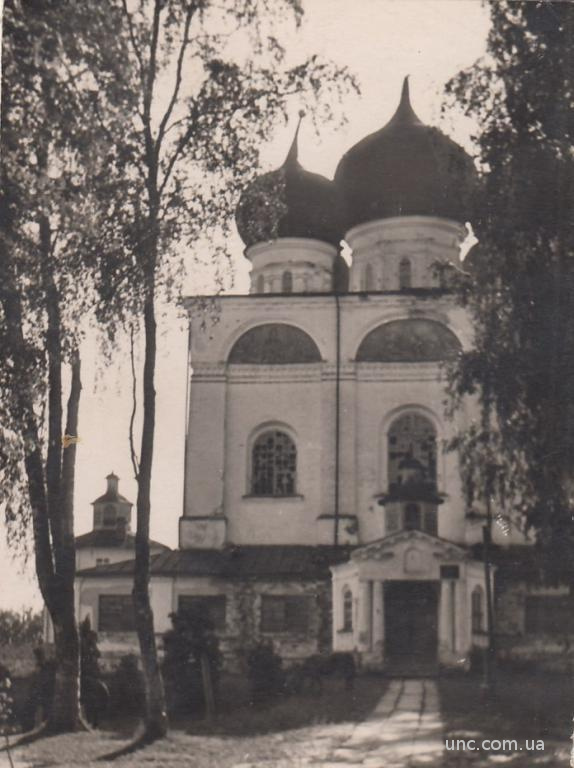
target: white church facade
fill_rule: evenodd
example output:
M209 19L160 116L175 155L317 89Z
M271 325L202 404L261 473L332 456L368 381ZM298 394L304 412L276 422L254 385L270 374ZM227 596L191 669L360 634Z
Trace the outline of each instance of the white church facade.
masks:
M184 510L179 522L179 548L172 550L153 544L151 594L158 637L170 627L169 614L196 602L209 610L230 666L250 643L267 638L287 662L329 650L354 652L364 666L393 671L409 663L467 668L473 649L484 646L486 629L485 570L481 555L482 521L468 511L462 490L457 455L447 444L474 417L471 402L452 421L445 417L445 362L472 344L472 328L448 287L448 264L460 267L460 250L472 217L473 163L460 147L436 129L422 124L411 107L406 81L399 106L389 123L348 151L340 162L333 182L304 170L297 161L297 137L282 168L255 179L239 200L236 223L252 268L250 294L187 300L191 343ZM492 571L502 652L532 654L532 648L549 648L547 628L567 597L562 589L544 589L527 578L529 546L517 530L494 526L495 560ZM130 600L133 560L118 546L105 558L96 552L78 563L77 596L79 617L90 616L104 652L114 656L136 646ZM350 266L340 253L340 242L348 245Z

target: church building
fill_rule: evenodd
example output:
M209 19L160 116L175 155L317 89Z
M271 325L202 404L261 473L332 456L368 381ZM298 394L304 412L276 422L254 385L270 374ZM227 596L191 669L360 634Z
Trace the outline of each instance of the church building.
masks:
M450 421L445 416L445 363L473 344L470 322L449 289L449 268L464 268L460 252L473 216L472 201L477 178L473 162L463 149L436 128L424 125L412 109L406 80L397 110L388 123L350 149L340 161L333 181L303 169L297 160L297 135L281 168L255 178L243 192L235 217L251 269L250 294L186 299L190 328L189 412L185 450L185 491L177 551L157 545L152 558L151 594L158 637L169 628L169 613L200 603L209 611L230 668L251 643L267 638L287 663L323 651L353 651L365 668L401 669L410 664L468 668L472 650L485 646L486 583L481 551L483 520L466 508L456 452L446 449L453 437L474 418L471 402ZM497 560L492 568L501 652L533 654L532 648L549 648L544 635L568 598L562 590L538 587L526 576L529 545L516 529L494 525ZM133 559L79 564L77 587L79 618L90 614L103 651L118 653L136 645L130 599Z

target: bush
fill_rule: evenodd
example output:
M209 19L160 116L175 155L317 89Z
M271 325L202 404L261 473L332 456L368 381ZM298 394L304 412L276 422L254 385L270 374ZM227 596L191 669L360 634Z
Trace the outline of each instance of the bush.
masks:
M29 644L36 645L40 643L42 639L42 627L43 625L41 612L34 613L31 609L26 609L19 613L11 610L0 610L0 646Z
M90 620L87 616L80 626L80 697L86 718L91 725L97 727L102 717L109 707L109 693L108 688L102 679L99 661L101 655L97 645L97 634L92 630Z
M144 710L145 696L143 677L139 667L137 655L129 654L122 657L110 677L110 705L113 712L123 713L135 715L143 715Z
M205 710L205 693L201 666L202 658L207 660L210 672L214 698L217 699L218 687L222 658L219 648L219 642L207 612L202 606L171 614L172 628L164 636L164 647L165 651L163 670L168 706L172 712L196 712Z
M12 686L11 676L8 669L4 666L0 664L0 735L6 735L14 730L14 703L11 690Z
M25 711L23 718L27 725L32 726L41 721L50 717L55 684L56 664L55 659L48 654L43 645L33 649L36 662L36 670L31 679L28 698L24 707Z
M285 674L282 667L282 659L274 650L272 642L261 642L252 648L247 654L247 669L250 688L250 696L252 704L258 704L276 697L284 692L286 683Z
M97 633L92 630L89 616L88 615L80 625L80 663L82 684L87 679L97 680L101 679L101 672L99 664L99 660L101 656L97 643Z

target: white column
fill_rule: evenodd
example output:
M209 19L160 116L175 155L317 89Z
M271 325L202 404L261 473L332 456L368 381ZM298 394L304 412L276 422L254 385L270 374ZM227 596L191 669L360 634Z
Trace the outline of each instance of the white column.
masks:
M447 663L450 659L450 639L451 635L450 622L449 585L447 580L443 579L440 582L439 626L439 660Z
M449 603L450 625L450 636L449 641L450 650L454 653L456 650L458 641L457 612L457 581L453 580L448 581L449 595Z
M456 591L456 612L457 642L456 649L460 655L465 655L469 653L472 642L471 636L470 613L467 579L458 581Z
M338 632L341 626L341 599L339 587L339 583L333 575L331 580L332 618L332 644L334 652L338 650L338 641L339 637Z
M373 586L373 651L379 655L382 660L383 656L384 636L384 585L382 581L376 580Z
M358 627L358 646L359 650L367 650L369 646L370 634L370 622L371 612L369 581L360 581L359 586Z

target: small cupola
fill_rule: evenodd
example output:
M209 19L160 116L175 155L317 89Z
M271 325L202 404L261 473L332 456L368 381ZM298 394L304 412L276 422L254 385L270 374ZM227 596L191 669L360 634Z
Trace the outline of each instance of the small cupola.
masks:
M106 492L92 503L94 510L93 526L95 531L97 529L117 530L125 533L129 532L131 524L131 517L132 503L119 493L119 478L113 471L106 477L107 487Z
M333 182L322 176L305 170L298 161L298 136L301 119L284 163L280 168L257 177L245 188L238 203L235 217L238 231L246 246L245 255L252 262L251 293L280 293L329 292L333 290L335 262L342 233L341 218L338 212L338 199Z

